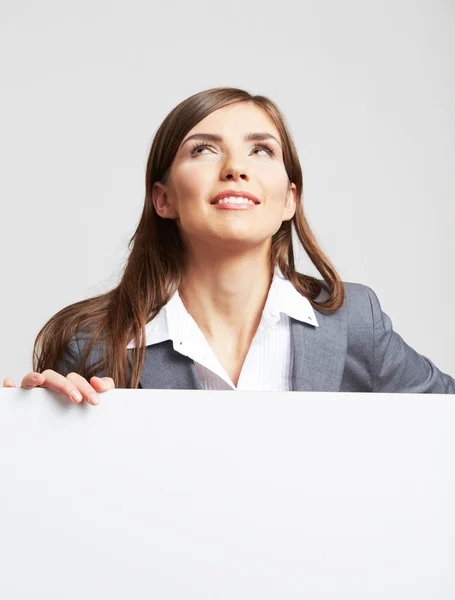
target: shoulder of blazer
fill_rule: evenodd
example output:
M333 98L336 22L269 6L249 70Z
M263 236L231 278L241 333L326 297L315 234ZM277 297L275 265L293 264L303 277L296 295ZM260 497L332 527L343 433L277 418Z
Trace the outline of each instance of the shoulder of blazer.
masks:
M345 292L345 297L343 305L347 307L349 312L351 308L370 308L370 297L369 292L370 288L366 285L355 282L350 282L342 281ZM321 284L322 290L315 300L319 302L324 300L328 297L330 292L327 283L322 279L317 279Z
M369 293L374 294L368 286L360 283L342 281L345 291L345 296L343 304L338 310L332 313L326 313L318 311L317 315L321 325L324 327L326 319L330 321L334 320L339 323L342 328L346 328L347 348L351 349L355 352L363 353L365 360L369 359L373 352L374 336L374 317ZM327 283L323 280L319 280L323 286L323 290L316 300L320 301L325 299L329 293Z

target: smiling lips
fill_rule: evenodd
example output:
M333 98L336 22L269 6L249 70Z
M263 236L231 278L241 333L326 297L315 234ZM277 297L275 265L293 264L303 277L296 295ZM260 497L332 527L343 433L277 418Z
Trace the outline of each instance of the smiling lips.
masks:
M216 195L211 201L211 204L224 208L253 208L256 204L260 204L260 201L257 197L250 193L242 190L226 190ZM240 202L243 198L244 202Z
M218 209L225 210L249 210L254 209L256 205L254 202L247 200L244 201L230 202L221 201L220 203L215 203L213 206Z

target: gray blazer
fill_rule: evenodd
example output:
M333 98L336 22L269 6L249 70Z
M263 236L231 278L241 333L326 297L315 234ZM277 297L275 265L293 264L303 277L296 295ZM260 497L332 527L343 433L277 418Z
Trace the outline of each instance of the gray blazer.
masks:
M455 394L455 379L439 370L432 361L416 352L393 330L391 320L382 310L378 299L372 288L356 283L344 283L346 293L345 302L336 312L327 315L317 310L319 328L291 318L291 329L294 359L292 380L294 391ZM171 339L148 347L140 381L140 387L150 389L203 389L192 359L174 351ZM64 375L78 371L87 336L79 332L71 340L56 371ZM95 346L88 359L91 365L99 358L103 347ZM320 280L324 288L316 300L321 301L329 295L324 280ZM99 376L109 376L109 373L100 372Z

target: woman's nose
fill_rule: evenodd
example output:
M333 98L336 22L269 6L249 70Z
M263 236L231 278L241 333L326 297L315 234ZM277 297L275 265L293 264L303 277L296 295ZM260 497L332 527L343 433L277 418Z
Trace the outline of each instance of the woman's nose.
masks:
M238 179L248 180L249 178L247 173L247 169L239 164L230 163L225 165L222 170L221 177L223 179L237 180Z
M225 179L234 180L240 179L244 180L248 180L248 176L244 173L241 171L231 171L226 174Z

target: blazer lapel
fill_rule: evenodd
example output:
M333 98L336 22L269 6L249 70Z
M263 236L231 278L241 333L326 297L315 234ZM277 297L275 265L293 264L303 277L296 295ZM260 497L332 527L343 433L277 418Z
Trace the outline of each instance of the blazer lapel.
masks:
M143 369L141 374L139 386L144 389L203 389L203 386L197 374L193 360L175 351L171 339L146 347L146 354Z
M343 374L347 348L347 315L346 302L334 313L323 313L316 309L319 327L314 326L291 318L291 332L294 354L292 383L294 391L339 391ZM326 299L328 293L324 288L315 300L320 301Z

